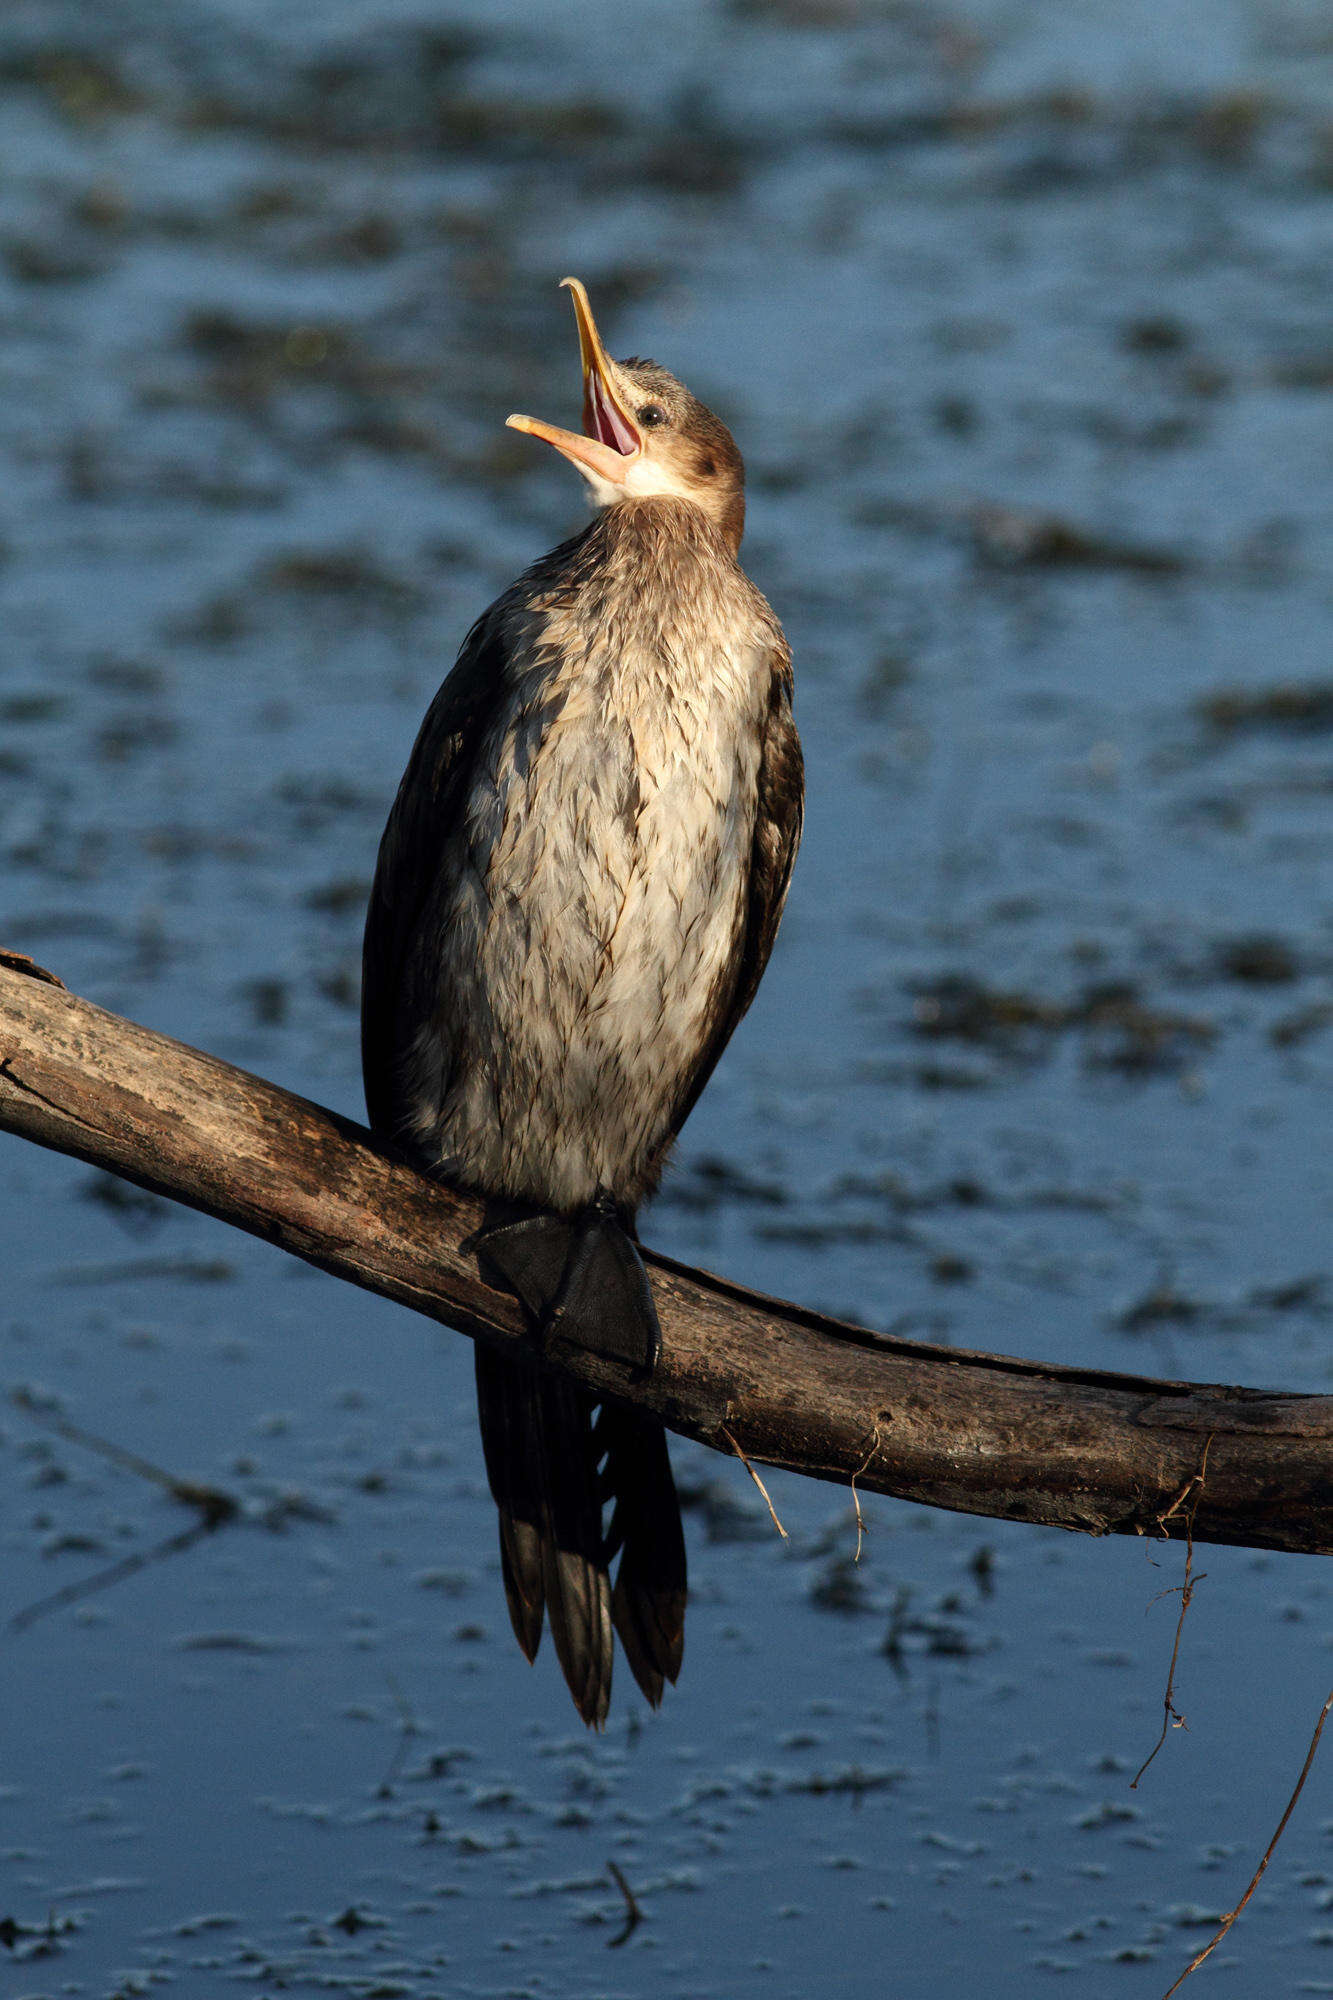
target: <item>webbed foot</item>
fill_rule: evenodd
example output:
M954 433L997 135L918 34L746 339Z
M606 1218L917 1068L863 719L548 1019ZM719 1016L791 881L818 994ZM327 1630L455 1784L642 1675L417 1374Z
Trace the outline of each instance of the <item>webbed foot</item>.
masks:
M571 1252L575 1225L568 1219L545 1211L484 1227L474 1240L477 1253L517 1295L537 1326L544 1326L559 1294Z
M623 1362L636 1369L651 1370L658 1356L661 1334L649 1279L640 1254L615 1205L606 1197L571 1219L542 1212L489 1227L477 1239L477 1250L523 1301L545 1341L562 1341Z

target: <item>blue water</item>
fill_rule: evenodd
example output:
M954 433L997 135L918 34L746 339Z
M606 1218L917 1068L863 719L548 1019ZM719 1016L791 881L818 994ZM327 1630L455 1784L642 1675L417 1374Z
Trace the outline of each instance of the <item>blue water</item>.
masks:
M574 478L502 419L577 412L577 350L560 276L584 276L614 351L656 353L732 423L752 473L746 560L792 638L810 781L808 831L778 949L758 1001L693 1118L645 1234L662 1249L793 1299L942 1342L1197 1378L1327 1389L1333 1060L1333 735L1328 726L1333 430L1333 47L1320 9L1298 3L894 6L834 0L598 7L206 4L76 4L8 7L0 21L0 935L90 997L355 1115L358 929L379 830L422 711L476 611L582 517ZM1209 1548L1185 1629L1174 1699L1188 1722L1130 1791L1159 1727L1184 1556L868 1502L863 1552L847 1495L775 1476L782 1542L742 1468L681 1444L693 1591L684 1677L657 1717L619 1688L605 1737L584 1737L549 1659L529 1670L508 1635L464 1342L182 1210L117 1202L87 1168L0 1142L0 1385L38 1404L0 1409L5 1618L87 1582L0 1642L0 1922L4 2000L167 1991L719 1999L780 1995L1159 1996L1242 1890L1283 1809L1333 1672L1323 1563ZM1257 1896L1197 1981L1236 1995L1333 1992L1329 1778L1320 1763ZM192 1518L57 1420L238 1496L241 1523L151 1560ZM626 1938L614 1860L644 1911Z

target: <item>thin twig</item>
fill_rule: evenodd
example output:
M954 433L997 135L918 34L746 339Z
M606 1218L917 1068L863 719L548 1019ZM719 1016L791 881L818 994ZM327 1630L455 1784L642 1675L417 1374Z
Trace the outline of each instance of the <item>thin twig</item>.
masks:
M720 1434L726 1438L752 1478L767 1507L774 1525L783 1540L789 1539L787 1532L780 1521L764 1483L740 1445L725 1426L719 1426Z
M420 1733L411 1708L397 1681L389 1669L384 1668L384 1676L400 1718L400 1734L388 1767L377 1788L377 1798L386 1799L393 1797L393 1787L407 1754L408 1743Z
M133 1452L77 1425L57 1411L44 1406L23 1389L11 1393L11 1404L36 1423L68 1441L91 1451L136 1476L158 1485L179 1502L197 1508L210 1529L236 1517L241 1509L235 1497L218 1488L180 1478Z
M643 1912L623 1872L614 1860L608 1860L607 1871L624 1898L626 1906L626 1919L622 1929L609 1943L608 1948L618 1948L626 1942L643 1918Z
M1197 1583L1204 1580L1205 1572L1196 1578L1193 1573L1193 1530L1195 1514L1204 1489L1208 1457L1214 1434L1210 1432L1205 1442L1199 1470L1184 1484L1167 1509L1157 1519L1164 1532L1166 1523L1192 1492L1194 1497L1186 1521L1186 1554L1184 1576L1180 1591L1180 1605L1163 1702L1163 1718L1159 1737L1130 1784L1130 1789L1136 1789L1142 1777L1163 1746L1171 1725L1187 1729L1187 1722L1173 1704L1174 1684L1184 1624Z
M45 1923L36 1925L25 1924L11 1916L0 1919L0 1945L7 1951L12 1951L21 1938L41 1939L54 1949L57 1937L73 1932L77 1927L76 1919L69 1916L57 1918L52 1907Z
M216 1529L218 1521L203 1517L150 1548L130 1555L21 1609L10 1618L9 1629L13 1632L23 1631L42 1618L121 1582L156 1562L185 1551Z
M1170 2000L1184 1982L1211 1954L1231 1929L1256 1889L1280 1840L1307 1780L1328 1715L1333 1708L1333 1690L1330 1690L1322 1706L1298 1780L1275 1832L1244 1893L1234 1908L1225 1914L1215 1934L1204 1948L1200 1950L1163 1996L1163 2000Z
M861 1464L851 1476L850 1488L857 1528L857 1538L854 1562L859 1564L864 1537L867 1531L856 1483L868 1468L881 1442L880 1424L876 1423L870 1447Z
M10 1619L10 1630L23 1631L43 1617L119 1583L153 1563L188 1550L197 1541L240 1516L240 1504L235 1497L216 1487L180 1478L132 1452L73 1423L56 1410L45 1407L24 1390L12 1391L9 1402L38 1425L165 1490L174 1501L194 1508L200 1517L189 1527L172 1534L150 1548L128 1556L23 1608Z
M1167 1507L1155 1517L1155 1523L1166 1539L1166 1524L1180 1509L1192 1493L1195 1497L1188 1519L1191 1529L1205 1480L1209 1452L1216 1433L1210 1431L1205 1441L1199 1469L1183 1483Z

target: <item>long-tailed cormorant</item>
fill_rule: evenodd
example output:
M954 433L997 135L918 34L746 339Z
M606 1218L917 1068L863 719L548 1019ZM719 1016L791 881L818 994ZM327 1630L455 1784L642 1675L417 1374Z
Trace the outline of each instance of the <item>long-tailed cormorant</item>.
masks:
M594 1400L541 1358L541 1344L566 1339L651 1367L659 1338L650 1284L635 1244L634 1213L656 1186L670 1147L755 991L774 942L801 829L803 785L789 650L773 611L736 562L745 517L743 462L726 427L655 361L608 357L582 285L571 278L585 385L582 434L516 415L508 423L550 443L580 469L599 511L589 527L535 564L478 619L426 716L383 835L364 939L363 1056L370 1121L432 1173L488 1198L480 1255L525 1302L538 1338L527 1356L476 1348L479 1413L511 1620L525 1655L535 1657L545 1613L579 1713L600 1726L609 1706L614 1628L641 1689L654 1705L681 1665L686 1579L680 1516L661 1424L629 1406Z

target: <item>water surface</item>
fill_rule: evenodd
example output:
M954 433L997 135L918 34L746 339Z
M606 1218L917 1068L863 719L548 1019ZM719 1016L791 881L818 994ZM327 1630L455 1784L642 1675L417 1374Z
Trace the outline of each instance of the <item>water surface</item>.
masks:
M1108 1367L1317 1390L1329 1387L1333 906L1332 512L1333 45L1320 9L1287 0L1160 6L774 0L636 7L183 4L76 4L10 6L0 26L0 592L0 934L87 996L359 1116L355 1013L360 920L380 828L423 708L476 612L582 517L568 470L501 426L512 408L572 420L578 355L560 276L584 276L615 351L657 354L725 414L752 471L746 560L792 637L810 779L808 834L771 973L691 1123L645 1233L663 1249L762 1288L914 1337ZM318 1992L745 2000L761 1994L1159 1995L1242 1888L1284 1805L1330 1676L1329 1588L1319 1561L1208 1549L1175 1687L1187 1723L1131 1792L1159 1726L1183 1555L866 1502L863 1551L847 1495L775 1477L782 1542L742 1469L681 1444L693 1589L685 1676L659 1716L620 1688L603 1738L583 1735L549 1659L529 1671L508 1636L463 1341L212 1224L13 1141L0 1146L0 1382L38 1405L0 1413L5 1615L19 1614L190 1527L161 1490L52 1425L58 1418L240 1498L242 1521L28 1621L3 1639L0 1989L16 1996ZM1319 1765L1260 1892L1200 1980L1234 1994L1333 1992L1329 1780ZM614 1861L645 1913L629 1936Z

